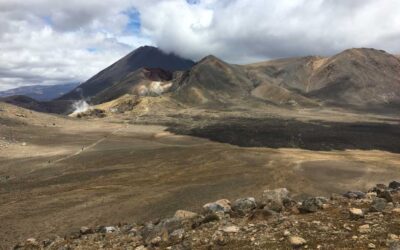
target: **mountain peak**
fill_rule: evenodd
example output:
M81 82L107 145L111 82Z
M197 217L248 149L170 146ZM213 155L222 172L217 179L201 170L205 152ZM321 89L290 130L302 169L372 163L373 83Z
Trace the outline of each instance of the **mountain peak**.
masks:
M60 98L66 100L74 100L84 98L90 98L123 79L129 74L141 68L158 68L163 70L172 72L176 71L187 70L193 66L194 62L188 59L185 59L172 53L167 53L156 47L150 46L142 46L133 51L121 59L100 72L76 88L81 90L79 91L74 90Z
M227 63L217 57L213 55L209 55L201 59L198 63L198 64L209 63L213 63L217 62L225 64Z
M353 48L345 50L338 54L339 55L375 55L379 54L383 55L389 55L386 51L382 50L380 50L372 48Z

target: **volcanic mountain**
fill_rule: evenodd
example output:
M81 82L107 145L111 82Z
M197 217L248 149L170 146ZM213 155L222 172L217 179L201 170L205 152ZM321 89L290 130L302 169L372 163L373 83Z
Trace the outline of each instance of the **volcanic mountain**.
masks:
M176 71L189 69L194 63L193 61L185 59L173 54L166 53L157 48L149 46L144 46L135 50L105 69L100 72L70 92L58 99L67 100L76 100L78 99L92 97L116 83L126 78L131 73L141 68L160 68L167 71Z
M174 75L169 71L164 70L159 68L140 68L128 74L126 77L100 92L91 98L91 103L97 104L106 102L111 101L126 94L145 96L143 95L159 95L166 91L172 84L171 81Z

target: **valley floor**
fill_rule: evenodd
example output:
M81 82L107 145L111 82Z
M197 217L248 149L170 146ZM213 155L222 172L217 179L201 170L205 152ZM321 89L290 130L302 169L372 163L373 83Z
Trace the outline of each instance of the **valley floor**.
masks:
M347 150L315 151L293 148L241 147L190 136L173 134L166 131L166 126L144 124L153 121L151 116L131 120L114 118L82 120L53 117L42 118L34 113L28 113L17 117L18 123L12 124L10 119L2 120L0 146L0 240L2 247L7 249L16 243L30 237L40 238L66 234L83 226L114 225L121 221L130 223L146 221L159 217L172 216L177 209L196 210L206 202L224 197L230 199L251 195L268 188L286 187L298 197L313 195L326 195L358 189L365 190L377 183L400 179L400 154L378 150ZM171 128L177 119L185 120L185 114L176 114L174 119L163 121ZM186 122L190 124L193 115ZM325 115L331 119L335 116ZM390 123L398 124L398 120ZM37 122L31 125L37 117Z

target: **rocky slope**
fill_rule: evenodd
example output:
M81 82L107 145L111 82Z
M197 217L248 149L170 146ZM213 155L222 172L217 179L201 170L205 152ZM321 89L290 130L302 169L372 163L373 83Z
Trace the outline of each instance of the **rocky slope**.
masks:
M400 60L394 56L381 50L369 49L361 48L363 49L349 49L331 57L311 57L284 59L249 65L245 66L253 78L260 79L296 92L305 97L322 101L322 102L335 105L356 107L369 109L383 107L392 107L397 106L400 102Z
M16 245L14 249L134 249L138 250L151 249L389 249L393 250L400 249L400 182L394 181L387 186L383 184L378 184L366 193L359 191L350 191L342 195L333 194L329 199L324 197L310 197L300 201L293 200L287 189L283 188L272 190L266 190L256 199L252 197L241 198L231 202L225 199L205 204L200 213L178 210L172 218L157 219L141 225L135 224L120 224L112 226L99 226L95 228L82 227L79 231L58 238L37 240L32 238Z

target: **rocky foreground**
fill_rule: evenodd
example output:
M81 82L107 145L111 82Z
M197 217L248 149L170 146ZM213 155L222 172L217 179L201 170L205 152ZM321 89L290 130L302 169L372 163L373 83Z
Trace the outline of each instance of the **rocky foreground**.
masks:
M28 239L23 243L16 245L14 249L130 249L134 250L157 249L383 249L400 250L400 182L394 181L387 185L379 184L367 192L355 191L350 191L342 195L333 194L329 199L324 197L312 197L299 202L292 199L287 189L265 190L259 200L252 197L242 198L233 202L223 199L203 205L203 210L200 214L188 211L178 210L172 218L160 219L140 225L130 224L111 226L101 226L94 228L82 227L79 232L72 233L63 237L42 240Z

